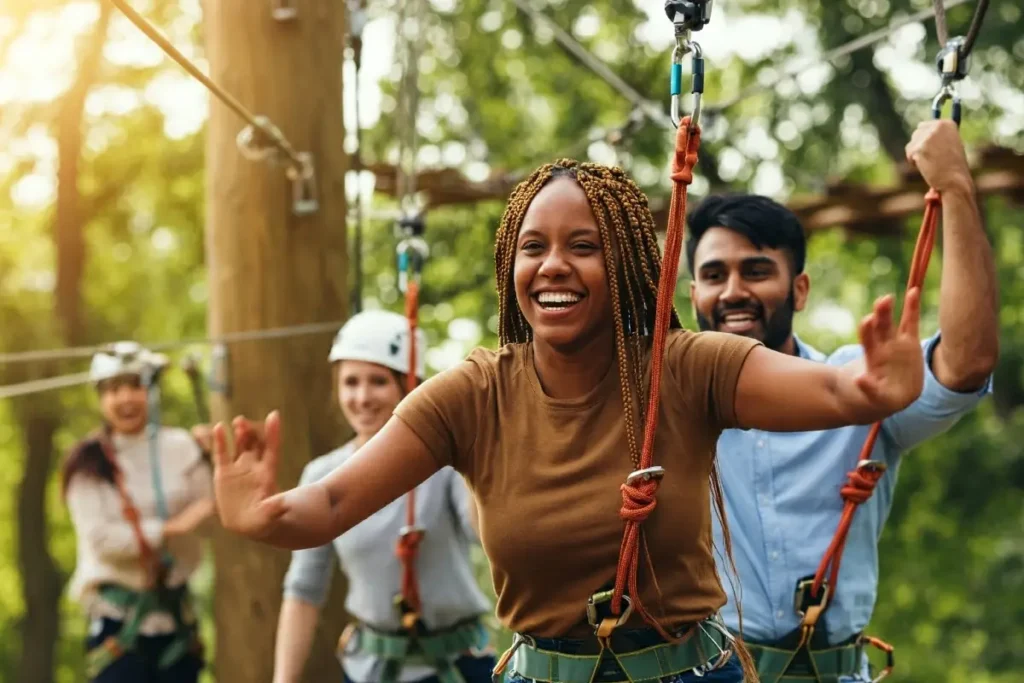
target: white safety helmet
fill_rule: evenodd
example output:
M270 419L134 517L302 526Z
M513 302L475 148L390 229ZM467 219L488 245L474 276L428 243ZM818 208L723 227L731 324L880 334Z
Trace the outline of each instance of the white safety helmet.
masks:
M361 312L351 317L338 332L331 347L328 360L332 363L341 360L354 360L378 364L404 374L409 373L409 323L405 316L380 309ZM421 328L416 329L416 376L422 380L425 376L426 336Z
M142 376L146 366L152 367L159 373L168 363L167 357L162 354L154 353L146 349L136 342L128 341L121 341L113 344L93 356L90 371L90 379L95 384L115 377L127 375L135 375Z

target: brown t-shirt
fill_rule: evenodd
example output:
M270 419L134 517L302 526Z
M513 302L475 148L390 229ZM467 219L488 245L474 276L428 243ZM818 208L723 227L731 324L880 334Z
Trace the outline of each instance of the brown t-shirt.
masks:
M623 502L620 487L633 468L628 449L617 365L613 362L605 378L589 394L571 399L554 399L545 394L536 375L531 344L510 344L496 351L476 348L464 362L432 378L404 399L394 412L423 440L441 466L450 465L464 474L479 504L482 543L491 564L499 620L510 630L546 638L582 633L588 597L614 581L624 526L618 514ZM757 342L736 335L671 330L667 339L654 463L665 468L654 511L643 525L662 596L662 609L642 555L639 584L644 605L663 623L673 626L702 619L719 610L726 598L718 579L712 546L709 478L720 430L735 427L734 392L743 362ZM630 624L641 624L635 614Z

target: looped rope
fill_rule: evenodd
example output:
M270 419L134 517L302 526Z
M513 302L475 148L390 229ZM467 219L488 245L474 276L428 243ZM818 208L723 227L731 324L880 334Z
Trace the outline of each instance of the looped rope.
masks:
M636 486L624 483L621 487L623 502L623 506L620 510L620 517L625 521L639 524L644 522L656 506L656 493L658 486L658 481L653 479Z
M811 595L817 598L828 573L828 583L831 588L831 595L835 595L841 559L856 509L870 498L883 473L881 469L859 468L849 474L848 484L841 489L845 504L836 532L817 569L811 589ZM906 291L922 287L937 234L941 207L941 195L932 187L925 193L925 207L921 225L911 262ZM876 422L870 429L858 459L859 464L869 460L881 429L881 422ZM865 485L862 479L874 477L874 481ZM901 315L901 323L908 314L905 308Z
M859 505L869 500L884 472L879 469L855 469L847 474L848 482L840 490L841 495L844 500L855 505Z
M700 141L700 126L691 127L691 117L684 117L677 128L676 145L671 176L673 185L663 260L659 283L651 359L652 364L649 399L646 415L644 439L640 462L636 464L638 469L650 468L653 463L653 450L660 403L660 387L664 350L673 307L673 299L683 239L688 185L693 181L693 167L697 164ZM626 484L622 485L623 507L620 514L625 524L611 607L613 615L621 614L623 598L627 585L634 610L667 641L676 642L679 638L668 633L642 604L638 587L638 572L640 549L643 542L641 525L656 505L657 479L649 479L634 485ZM648 554L647 560L654 581L653 571Z

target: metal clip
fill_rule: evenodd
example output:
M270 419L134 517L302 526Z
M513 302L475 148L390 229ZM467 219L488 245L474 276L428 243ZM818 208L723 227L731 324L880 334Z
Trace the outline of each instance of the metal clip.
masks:
M672 57L670 86L671 104L671 119L677 129L682 119L682 64L686 55L692 53L692 81L693 109L691 114L690 129L694 130L698 127L701 113L701 103L704 86L704 60L702 56L702 49L697 42L690 39L688 29L681 29L677 23L676 28L676 44L673 50Z
M936 67L942 81L942 86L939 92L932 101L932 109L933 119L942 119L942 110L946 101L952 100L951 117L955 124L959 127L961 123L962 113L961 101L956 83L962 80L968 75L970 68L970 55L963 56L961 51L964 41L963 37L958 36L950 39L936 56Z
M301 162L301 168L297 168L293 165L288 167L286 174L292 184L293 214L301 216L315 213L319 208L316 189L316 176L311 154L301 151L298 155Z
M701 109L701 102L704 86L704 63L701 46L690 38L691 32L702 30L710 21L714 0L666 0L664 7L667 16L673 23L676 44L673 50L672 57L670 92L671 96L671 118L677 129L682 118L681 107L682 59L689 53L693 53L692 68L694 104L690 124L690 130L695 130L699 124Z
M251 161L264 161L276 155L277 151L275 143L283 139L283 134L269 119L263 116L253 117L259 126L249 125L242 129L236 137L236 144L244 157Z
M424 229L424 223L420 214L411 214L398 219L397 231L406 237L400 241L396 249L398 260L398 286L401 293L406 293L410 276L417 282L419 282L424 264L429 256L429 245L423 237Z
M272 0L272 18L280 22L292 21L296 19L298 14L297 9L294 5L292 0Z
M218 343L211 349L211 364L207 380L207 384L211 392L219 393L225 398L230 398L230 375L229 354L228 347L222 343Z
M856 466L857 471L862 469L883 474L887 469L887 465L884 461L868 459L859 461Z
M814 576L812 575L798 580L795 591L794 600L794 610L802 618L810 607L820 606L824 607L828 602L830 595L830 587L826 579L822 582L821 591L819 598L813 597L810 592L814 582Z
M399 532L399 536L403 538L410 535L419 533L420 534L425 534L425 528L421 526L417 525L405 525L400 528Z
M589 624L596 629L600 624L604 617L599 613L600 606L610 603L614 593L613 589L592 594L588 600L586 611ZM628 595L623 595L622 599L625 604L624 608L618 617L616 623L616 627L623 625L631 616L633 609L632 603Z
M663 467L659 466L654 466L637 470L626 477L626 485L631 486L639 479L646 481L654 480L659 480L663 478L665 471Z

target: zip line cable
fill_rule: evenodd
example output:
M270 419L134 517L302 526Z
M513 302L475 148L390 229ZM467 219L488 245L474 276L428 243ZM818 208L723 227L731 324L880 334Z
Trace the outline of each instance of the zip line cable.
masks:
M774 88L785 80L798 76L824 62L831 63L840 58L879 43L907 25L929 19L942 10L965 4L969 0L946 0L944 8L941 0L936 0L935 6L894 21L888 26L866 34L825 52L822 56L809 58L806 62L786 70L780 75L765 83L758 84L745 89L735 96L722 102L705 106L704 111L708 114L717 114L752 96Z
M614 72L602 61L588 51L566 31L545 13L534 7L529 0L513 0L514 4L535 21L545 23L552 31L556 40L568 51L574 55L586 66L629 101L648 118L667 130L675 131L675 127L662 107L642 95Z
M296 337L329 332L336 332L345 321L302 324L291 326L227 333L215 337L199 338L189 338L151 343L142 345L153 351L165 351L178 349L193 345L213 345ZM110 347L110 343L97 345L57 348L48 350L0 353L0 365L33 362L64 360L87 358Z
M158 29L130 6L126 0L108 0L145 35L230 109L250 125L238 135L237 143L243 155L252 160L266 159L268 148L275 148L289 160L287 177L294 183L293 210L299 214L313 213L318 207L313 193L314 183L314 174L311 157L308 153L298 152L277 126L265 117L253 114L236 98L214 82L162 35Z

